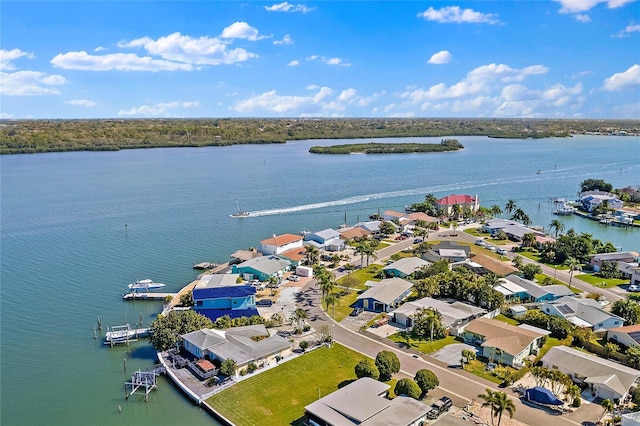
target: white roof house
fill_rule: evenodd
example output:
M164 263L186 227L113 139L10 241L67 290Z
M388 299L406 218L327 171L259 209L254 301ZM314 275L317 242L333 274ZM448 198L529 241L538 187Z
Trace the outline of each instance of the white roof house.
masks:
M559 299L553 302L545 303L541 306L541 311L550 315L560 316L580 327L584 327L593 328L594 331L605 330L612 328L621 327L624 323L624 319L602 309L596 300L588 299L580 299L573 297L567 296Z
M430 265L430 263L420 258L416 257L406 257L398 260L388 265L381 270L388 275L395 276L403 278L408 276L426 266Z
M554 346L541 359L543 366L552 369L557 369L571 376L574 381L588 384L597 397L604 399L622 399L627 393L635 381L640 375L640 371L596 356L591 354L564 346Z
M439 312L442 318L441 320L442 324L445 328L455 328L467 322L486 314L486 310L472 305L457 301L450 303L444 300L436 299L426 297L421 299L405 303L393 311L391 313L394 322L410 327L413 325L413 317L418 310L431 308Z
M370 288L363 293L358 295L357 299L365 310L380 311L386 312L395 307L410 294L413 287L411 282L398 278L385 279L379 282L369 281L365 283Z
M426 414L431 407L412 398L401 396L397 397L392 400L385 398L390 386L384 383L366 377L357 380L322 398L310 404L305 407L306 415L309 424L316 425L351 426L357 425L368 426L383 426L390 425L405 426L416 425L426 419Z
M291 234L273 235L272 237L261 241L260 247L259 251L265 255L277 255L292 249L303 247L303 236Z

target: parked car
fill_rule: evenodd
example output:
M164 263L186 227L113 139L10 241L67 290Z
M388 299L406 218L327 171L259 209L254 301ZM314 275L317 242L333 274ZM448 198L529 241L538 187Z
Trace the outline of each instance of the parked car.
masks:
M503 248L499 248L498 250L497 248L497 253L501 255L507 255L507 251Z
M262 299L264 300L260 300L256 301L256 306L264 307L268 307L272 306L273 302L271 299Z
M635 284L630 284L628 288L628 291L637 292L635 291L640 291L640 286L639 286Z
M443 396L443 397L433 403L431 410L427 414L428 419L435 419L439 417L443 412L449 411L453 404L451 399L447 396Z
M414 244L418 244L423 242L423 239L421 238L417 238L415 239L414 240Z
M475 240L475 244L481 246L483 246L483 248L486 244L483 239L479 238Z
M363 312L363 308L354 308L352 312L351 311L350 316L357 316L359 315Z
M491 245L487 245L487 249L493 252L497 252L497 248L496 247Z
M295 282L298 282L299 280L299 276L295 275L290 275L288 278L288 280Z

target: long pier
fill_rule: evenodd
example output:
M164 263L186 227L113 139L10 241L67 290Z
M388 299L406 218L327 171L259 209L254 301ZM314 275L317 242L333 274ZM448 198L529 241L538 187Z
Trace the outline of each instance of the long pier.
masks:
M169 296L173 298L178 294L176 293L169 293L147 292L130 292L122 295L123 300L158 300L162 301Z

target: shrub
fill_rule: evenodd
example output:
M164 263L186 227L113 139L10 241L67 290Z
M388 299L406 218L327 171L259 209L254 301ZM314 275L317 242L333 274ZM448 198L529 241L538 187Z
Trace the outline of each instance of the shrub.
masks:
M308 350L309 345L310 345L308 341L304 340L299 343L299 347L304 351L306 351L307 348Z
M573 407L577 408L581 406L581 398L577 397L579 398L574 398L572 405Z
M355 368L355 373L357 378L369 377L375 380L378 380L380 376L380 372L372 359L366 358L359 361Z
M257 365L253 362L252 362L248 364L247 369L248 373L252 373L257 370Z
M401 378L396 384L394 388L394 393L397 395L405 395L414 399L419 400L422 392L420 388L416 382L411 379L407 378Z
M400 371L400 362L397 356L394 352L383 350L376 355L375 363L380 373L380 380L385 381L389 380L392 375Z

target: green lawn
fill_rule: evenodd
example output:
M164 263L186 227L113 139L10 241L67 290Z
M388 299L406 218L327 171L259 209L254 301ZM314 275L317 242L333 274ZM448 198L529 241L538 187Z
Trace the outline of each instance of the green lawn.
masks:
M340 385L356 379L353 368L365 356L335 343L331 348L321 348L240 382L208 399L207 402L235 424L244 425L254 424L279 426L293 424L301 424L305 406L317 400L319 395L324 396L337 390Z
M467 228L469 229L465 229L464 232L475 237L481 237L489 235L490 234L484 233L483 234L480 230L480 228Z
M431 342L424 340L420 340L410 339L410 348L423 353L428 354L435 352L443 347L453 343L459 343L454 336L447 336L445 338ZM397 334L397 333L387 337L391 340L406 346L406 340Z
M335 307L335 315L334 319L339 322L346 318L351 313L353 309L351 306L356 300L361 291L366 289L364 283L369 280L374 281L380 281L380 279L375 277L383 267L377 264L372 264L367 267L351 272L348 276L355 277L360 283L355 289L348 294L339 297ZM331 315L333 315L333 308L331 305L327 311ZM344 277L337 280L337 284L340 285Z
M364 283L369 280L376 281L380 281L380 279L375 277L380 271L384 266L376 264L372 264L368 266L361 269L354 270L349 274L345 276L350 276L356 278L363 286L360 288L364 289ZM339 278L337 281L338 285L340 285L340 281L344 279L344 277Z
M540 263L540 256L536 253L534 253L526 251L520 251L516 253L516 254L534 261Z
M603 288L611 288L620 285L629 283L629 279L606 279L595 275L585 274L580 274L573 277L590 284L596 287Z
M520 325L521 323L515 319L510 318L502 314L498 314L494 319L504 322L511 325L516 326Z
M503 380L493 375L491 371L487 370L486 364L478 360L470 360L470 362L464 365L464 370L472 373L477 376L497 384L502 384Z
M376 248L376 252L377 251L390 246L390 244L385 242L379 242Z
M539 351L534 363L539 361L548 351L550 349L555 346L561 346L559 345L570 347L572 341L572 337L570 336L562 340L548 336L545 341L544 345L542 347Z
M551 281L551 285L563 285L567 287L569 287L570 286L566 283L561 281L553 278L548 275L544 274L536 274L535 276L535 280L538 284L543 285L543 283L548 277ZM572 285L571 289L574 294L580 294L583 292Z

